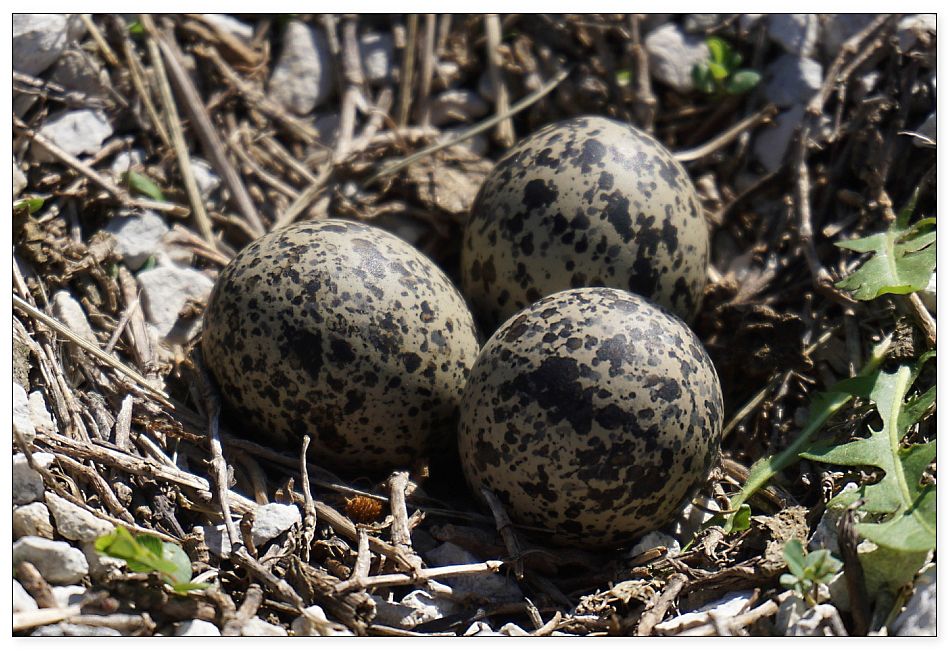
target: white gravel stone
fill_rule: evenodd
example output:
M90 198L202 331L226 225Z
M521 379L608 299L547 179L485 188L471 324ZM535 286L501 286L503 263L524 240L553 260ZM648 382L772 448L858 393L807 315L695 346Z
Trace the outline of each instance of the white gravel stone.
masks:
M121 178L122 174L141 165L145 156L144 152L140 149L132 149L129 151L122 151L116 155L110 167L110 171L117 179Z
M31 446L36 436L35 426L30 416L29 399L26 392L23 387L14 382L13 385L13 429L15 433L19 433L23 438L25 443Z
M241 630L241 636L250 637L277 636L288 636L288 632L283 627L269 623L255 616L250 619Z
M24 536L35 536L53 540L54 530L51 522L49 510L44 502L36 501L25 505L14 507L12 517L12 526L14 540Z
M677 539L667 534L660 531L653 531L642 536L638 542L634 545L628 554L628 557L635 557L640 554L658 547L664 547L668 550L668 554L672 556L678 555L680 551L680 545Z
M814 55L819 33L820 24L817 14L771 14L769 18L769 25L768 29L770 38L788 52L799 56L808 57Z
M515 623L510 622L503 625L498 631L501 635L513 637L531 637L530 633L526 631Z
M52 625L42 626L33 631L30 635L32 637L121 637L122 635L119 631L105 626L81 625L63 622Z
M771 78L764 90L767 98L781 108L786 108L799 104L806 104L820 88L822 83L822 66L817 61L786 53L777 58L774 62L767 67L766 74Z
M17 198L22 191L26 188L28 181L23 171L17 161L15 154L13 157L13 197Z
M56 427L47 408L45 399L41 391L37 390L30 393L28 397L31 421L38 432L47 433L56 432Z
M322 31L316 30L297 20L292 20L287 25L283 37L283 46L280 57L275 65L268 87L268 92L273 99L288 109L300 115L305 115L324 102L334 91L334 67L333 58L325 36Z
M415 611L414 617L416 625L455 614L459 608L455 602L446 598L434 596L423 590L417 589L404 596L400 603L411 608Z
M159 261L159 265L152 269L139 273L137 277L142 290L142 301L150 334L156 345L164 339L174 343L185 343L195 334L200 326L200 319L193 319L177 329L178 313L189 299L205 302L214 283L207 275L191 268L180 267L170 262L162 251L155 256Z
M837 610L833 605L826 603L817 605L805 611L796 622L790 625L786 633L787 636L822 636L833 636L835 630L846 630Z
M79 16L67 14L38 14L14 13L12 24L12 69L34 76L44 71L57 60L71 39L79 39L85 33L85 28Z
M489 112L490 108L487 102L475 92L463 89L451 89L439 93L430 104L430 117L432 125L441 126L455 122L471 123L484 116Z
M257 508L254 513L254 519L251 530L252 540L255 546L259 546L288 530L295 524L301 521L300 511L297 506L277 503L269 503Z
M483 621L476 621L470 625L470 627L461 635L466 637L470 636L504 636L499 632L493 631L489 625Z
M35 600L17 580L13 580L13 597L12 599L13 613L27 612L37 610L38 606Z
M116 239L115 253L120 256L129 268L134 271L142 267L149 257L157 253L162 247L162 240L170 230L164 219L154 211L148 210L141 213L127 212L120 213L113 217L103 230L114 235Z
M302 637L306 636L310 637L317 636L355 636L349 629L337 630L334 626L327 618L322 608L317 605L313 605L304 609L316 622L305 616L299 616L292 621L291 628L295 635Z
M374 85L381 85L392 81L392 69L395 50L395 44L392 34L385 33L368 33L360 36L359 48L364 78L367 83Z
M88 564L83 553L65 542L49 540L41 537L25 536L13 543L13 565L24 560L34 565L47 582L54 584L75 584L88 574Z
M79 109L60 112L47 118L39 129L40 133L64 151L74 156L97 153L101 148L103 142L113 134L113 129L109 118L100 111L89 109ZM55 157L35 142L31 147L31 153L37 162L58 162Z
M51 303L51 309L53 316L69 328L72 332L94 345L98 343L97 339L81 304L71 294L68 290L60 290L54 294Z
M518 601L524 597L518 585L501 574L478 574L446 577L440 580L462 594L475 594L493 601ZM446 542L428 552L426 558L432 566L445 566L471 564L481 562L478 558L464 549L450 542Z
M64 586L53 586L51 590L58 606L64 608L73 605L80 604L87 592L86 587L79 585L68 585Z
M936 24L936 14L917 14L903 17L898 22L895 29L898 41L898 47L901 52L908 53L918 40L925 40L935 38L937 25Z
M194 636L203 637L217 637L221 636L220 630L211 622L199 619L175 623L174 636L179 637L190 637Z
M253 27L227 14L203 14L203 18L212 23L226 30L241 39L247 44L253 39L254 32Z
M14 505L26 504L41 500L45 490L41 474L31 468L24 454L18 453L13 457L12 478L12 493ZM55 459L51 453L41 452L32 454L34 461L45 468Z
M777 115L772 128L764 129L760 131L753 146L753 152L769 173L778 169L784 161L786 153L791 142L795 136L805 114L805 107L799 104Z
M191 162L193 174L201 197L206 201L210 198L211 194L220 186L221 180L214 172L212 166L207 162L201 159L191 158Z
M719 599L705 605L693 612L685 613L656 625L655 630L659 633L665 635L676 634L683 630L682 634L686 636L690 635L689 629L702 625L716 618L727 620L738 615L740 611L747 607L753 596L753 591L729 592Z
M914 590L905 608L891 626L893 633L897 636L937 636L937 572L935 564L915 580Z
M63 537L72 541L93 542L100 536L112 533L115 529L115 525L98 517L48 490L45 494L45 501L56 524L56 530Z
M669 23L659 27L646 36L644 43L648 56L650 71L655 78L682 93L693 91L692 70L694 66L708 60L710 55L704 36L688 34L675 24Z
M722 22L721 14L711 13L698 13L694 14L688 14L684 17L683 26L686 31L692 33L701 33L705 34L706 30L710 30L718 25Z

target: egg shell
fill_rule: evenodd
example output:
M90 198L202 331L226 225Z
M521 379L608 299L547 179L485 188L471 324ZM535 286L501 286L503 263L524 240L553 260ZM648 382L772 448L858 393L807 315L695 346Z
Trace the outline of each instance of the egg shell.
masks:
M668 523L707 479L720 447L723 413L721 388L716 371L699 339L677 316L640 296L612 288L583 288L558 292L535 303L508 320L482 347L462 396L458 447L466 480L477 496L483 487L495 492L515 522L551 530L550 541L592 548L619 546Z
M471 302L477 320L489 332L526 305L562 289L604 285L623 289L651 298L690 323L699 311L705 280L709 238L701 204L688 174L667 149L650 136L627 124L601 117L578 117L546 126L511 148L492 170L477 193L464 233L461 255L462 289Z
M412 246L386 231L361 223L332 219L297 224L269 233L245 247L221 273L210 296L203 324L202 354L236 422L246 423L246 432L273 446L298 452L303 434L311 435L310 457L321 465L356 470L389 469L405 465L418 457L453 448L460 394L479 347L472 316L458 290L434 263Z

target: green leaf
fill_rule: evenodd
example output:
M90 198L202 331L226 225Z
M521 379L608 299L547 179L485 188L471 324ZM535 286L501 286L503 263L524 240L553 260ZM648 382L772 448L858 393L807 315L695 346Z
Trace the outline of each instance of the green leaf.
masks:
M632 74L631 70L627 68L624 68L617 71L616 76L616 82L618 86L622 87L626 87L630 85L632 78Z
M867 499L860 510L878 516L882 521L865 521L856 525L857 532L879 545L909 552L936 549L936 486L921 484L922 474L936 456L936 441L904 447L900 442L910 429L933 406L936 396L936 386L917 397L906 398L923 363L933 355L929 355L913 367L902 365L894 373L876 372L869 396L880 414L882 425L878 431L868 426L868 437L832 447L826 442L800 454L804 458L843 466L873 466L884 470L885 475L879 482L861 487L856 491L837 495L828 505L849 504L861 497Z
M747 92L757 85L761 78L760 74L751 70L739 70L732 75L726 85L726 91L732 95L741 95Z
M936 267L936 218L922 219L912 226L908 223L919 193L919 189L906 207L887 231L863 238L842 242L836 242L836 246L863 253L875 253L848 277L838 282L836 288L855 290L854 297L859 300L871 300L886 293L905 294L926 288Z
M720 82L726 79L729 75L729 70L719 63L713 62L708 62L707 65L713 79Z
M172 584L186 583L192 578L192 572L191 561L187 554L182 548L175 544L170 542L163 542L163 549L162 558L171 564L175 567L174 571L168 572L171 580L167 580Z
M731 71L736 71L741 63L743 58L740 52L730 51L726 57L725 66Z
M703 62L694 66L692 70L692 77L693 83L696 89L704 93L710 94L715 91L715 83L707 63Z
M731 51L731 47L723 39L716 37L710 37L706 39L706 45L710 52L711 62L720 66L724 65L727 61L728 56Z
M799 577L803 577L805 566L804 562L805 556L801 541L797 538L791 538L786 543L783 552L784 557L791 573Z
M135 171L129 170L121 174L122 180L128 183L130 187L142 194L148 196L157 201L165 201L164 197L159 187L146 176Z
M710 521L715 525L721 525L726 533L745 529L738 527L737 520L744 507L748 513L749 506L745 502L775 475L798 460L799 454L809 448L815 436L821 429L827 420L852 399L851 393L834 391L827 393L820 393L813 398L809 413L809 420L804 429L788 448L772 456L762 458L754 463L744 486L730 501L730 508L734 514L727 515L721 523L717 517ZM889 336L873 348L872 355L858 377L871 377L883 361L891 343L893 334Z
M176 583L172 585L173 589L178 592L183 593L194 590L202 589L207 588L213 585L210 583L199 583L188 582L184 583Z
M780 584L788 589L793 589L798 590L800 587L800 579L794 575L790 574L784 574L779 577Z
M19 201L14 204L14 208L19 210L26 209L31 215L41 209L45 202L44 198L30 198L28 199L24 199Z

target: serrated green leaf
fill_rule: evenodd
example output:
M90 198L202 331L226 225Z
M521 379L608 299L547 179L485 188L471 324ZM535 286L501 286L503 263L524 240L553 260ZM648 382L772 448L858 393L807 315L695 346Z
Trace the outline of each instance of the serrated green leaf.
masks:
M836 496L829 505L854 502L859 496L866 499L861 510L884 517L882 522L863 522L857 526L858 532L878 544L901 550L914 551L936 547L936 510L929 511L930 492L936 492L933 486L923 487L920 482L923 472L936 456L936 441L902 448L901 441L911 427L929 410L935 399L935 388L916 398L904 399L921 367L919 363L913 368L905 364L892 373L877 371L869 397L879 412L882 422L880 431L868 426L868 437L832 447L815 447L801 454L802 458L846 466L874 466L885 471L884 477L876 483L862 486L854 492Z
M835 243L839 247L863 253L874 253L856 271L836 284L837 288L855 290L854 297L859 300L871 300L886 293L905 294L926 288L936 266L936 218L921 219L913 225L908 224L919 194L919 188L907 206L887 231L863 238Z
M741 95L747 92L757 85L761 79L761 75L755 71L749 70L739 70L733 74L727 83L726 90L729 94L736 95Z

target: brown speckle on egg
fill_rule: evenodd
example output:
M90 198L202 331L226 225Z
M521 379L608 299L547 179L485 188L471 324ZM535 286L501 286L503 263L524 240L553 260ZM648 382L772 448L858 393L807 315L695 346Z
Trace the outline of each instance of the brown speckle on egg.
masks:
M617 546L666 524L707 479L720 445L723 414L721 390L717 374L700 341L676 315L639 296L613 288L580 288L554 293L523 310L497 330L478 355L462 398L458 445L466 478L476 495L486 487L498 496L514 519L525 525L550 529L552 541L592 547Z

